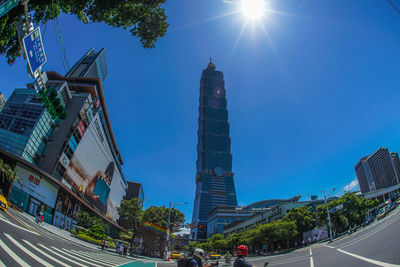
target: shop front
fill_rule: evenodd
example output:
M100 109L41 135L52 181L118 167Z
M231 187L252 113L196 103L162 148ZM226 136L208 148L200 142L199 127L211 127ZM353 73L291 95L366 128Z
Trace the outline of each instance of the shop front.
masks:
M43 213L44 221L51 224L53 220L54 208L59 190L58 186L52 184L48 180L37 173L18 164L17 164L15 168L17 176L21 178L21 183L15 182L11 190L10 199L11 202L33 216L37 216L40 211Z
M76 219L77 213L79 209L79 203L75 199L70 197L69 194L61 190L60 190L59 194L57 198L57 203L55 209L53 224L58 227L68 230L75 229L77 223Z

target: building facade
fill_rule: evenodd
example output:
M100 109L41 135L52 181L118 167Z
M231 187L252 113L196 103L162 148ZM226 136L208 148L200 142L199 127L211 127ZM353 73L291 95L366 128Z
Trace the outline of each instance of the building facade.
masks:
M15 89L9 98L4 107L0 112L0 148L26 160L31 163L38 163L47 143L48 138L52 131L53 121L43 104L40 95L32 88L19 89Z
M399 156L397 152L391 152L390 154L392 161L392 163L394 167L397 180L397 184L399 184L400 182L400 161Z
M6 102L6 98L5 98L3 93L0 93L0 111L1 111L3 107L4 107Z
M229 224L224 227L223 233L226 237L231 234L245 231L249 229L255 228L259 225L268 223L279 219L286 215L287 212L292 209L297 208L304 206L308 206L312 209L319 205L323 204L325 202L322 200L315 201L300 201L280 202L280 203L252 216L248 219L243 221L239 221Z
M198 128L197 160L196 163L196 188L192 221L198 225L197 229L191 230L191 238L199 240L207 238L207 226L208 216L211 210L218 206L237 206L237 200L233 177L232 167L231 140L229 136L229 128L227 104L225 86L222 71L216 71L215 65L210 61L207 67L202 73L200 84L200 88Z
M359 182L360 188L362 193L364 193L392 186L398 184L398 181L395 168L396 167L394 161L389 153L388 149L381 147L371 155L361 158L354 168Z
M107 110L102 84L102 80L107 76L107 69L105 63L105 49L95 53L93 49L74 65L69 78L54 72L47 72L46 85L49 90L55 89L65 109L66 115L64 120L46 121L47 131L41 130L39 138L43 143L35 142L39 145L33 160L6 149L15 155L21 157L34 164L60 182L63 186L58 188L68 188L70 192L64 190L52 191L57 192L55 205L52 201L47 203L33 194L26 186L20 188L16 185L11 189L11 198L15 203L23 203L25 198L30 200L25 206L27 212L35 215L37 208L30 208L35 206L47 209L52 224L72 228L76 225L76 210L90 206L90 210L115 223L118 219L118 207L126 192L127 185L121 166L123 162L115 140ZM14 111L11 122L8 124L9 109L5 108L3 112L5 117L0 122L6 126L1 129L16 134L10 130L15 120L19 118L19 114L26 114L25 117L33 118L26 139L25 143L29 144L29 140L35 136L35 132L41 124L42 117L47 118L48 114L36 92L32 89L16 89L17 94L9 99L10 106L15 102L20 105L20 110ZM20 132L23 126L19 126Z

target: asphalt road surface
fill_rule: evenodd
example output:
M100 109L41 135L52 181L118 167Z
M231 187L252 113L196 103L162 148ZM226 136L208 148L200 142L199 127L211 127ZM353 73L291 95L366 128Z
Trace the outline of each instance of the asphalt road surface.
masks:
M0 267L7 266L90 266L123 266L146 267L155 267L157 263L144 260L135 260L114 255L101 251L101 249L92 249L78 244L62 238L42 228L10 208L7 212L0 210Z
M265 262L269 262L268 267L272 266L309 267L361 267L380 266L389 267L400 266L400 208L398 208L389 215L380 221L375 222L367 227L360 229L356 232L339 240L330 243L326 242L299 249L289 253L273 256L250 257L246 259L256 267L263 267ZM157 267L169 267L176 266L176 263L170 262L171 263L160 262ZM225 266L221 260L219 266Z

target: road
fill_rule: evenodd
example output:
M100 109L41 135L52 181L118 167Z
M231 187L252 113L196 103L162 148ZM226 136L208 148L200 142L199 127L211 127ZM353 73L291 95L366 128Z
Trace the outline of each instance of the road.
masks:
M330 243L315 244L309 247L299 249L287 254L272 256L250 257L247 260L256 267L263 267L265 262L269 262L268 267L273 266L306 267L363 267L378 266L391 267L400 266L400 238L398 237L400 228L400 208L398 208L382 220L374 223L348 236ZM158 263L158 267L169 267L176 266L176 263L164 263Z
M0 210L0 267L7 266L86 266L123 266L146 267L155 267L156 263L151 261L143 260L135 260L118 256L103 252L99 249L92 249L70 241L60 237L44 229L26 218L14 210L10 209L6 212Z

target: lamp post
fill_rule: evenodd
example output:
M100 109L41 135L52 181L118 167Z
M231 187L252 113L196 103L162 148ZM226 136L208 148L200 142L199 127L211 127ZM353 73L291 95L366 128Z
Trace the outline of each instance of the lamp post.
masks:
M330 212L328 207L327 198L328 197L335 191L335 188L333 188L333 190L327 195L329 196L326 196L324 190L320 191L324 194L325 203L327 211L328 217L328 224L330 232L330 240L332 243L332 226L331 221Z
M165 249L165 259L168 260L168 247L169 243L170 229L170 223L171 207L175 207L175 206L188 204L188 202L180 203L174 203L170 202L169 205L168 219L167 224L166 242Z

